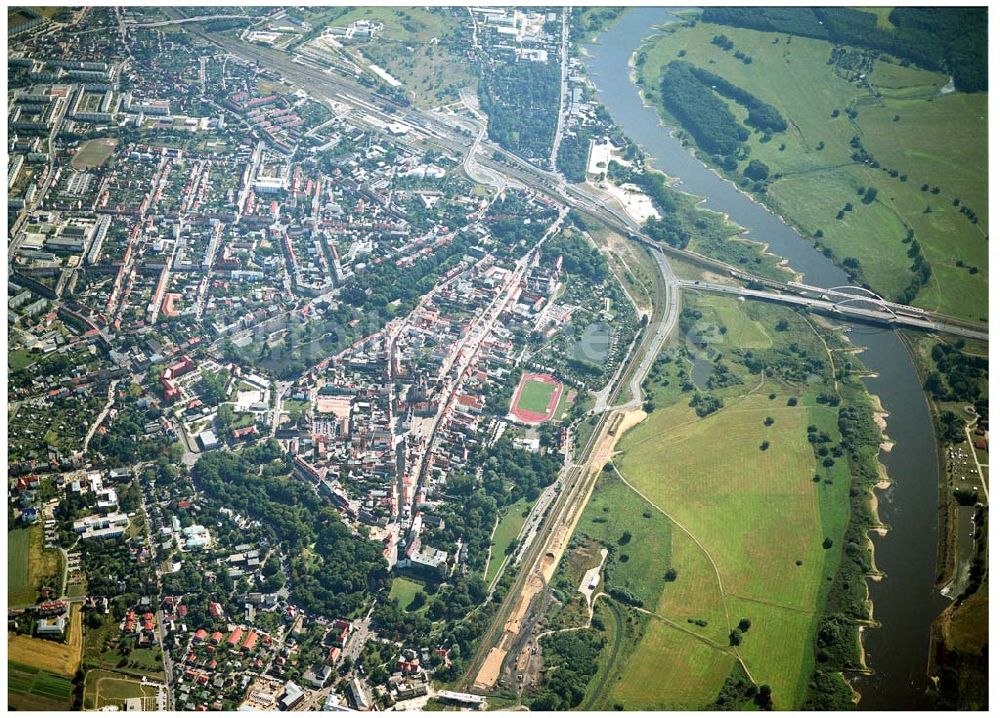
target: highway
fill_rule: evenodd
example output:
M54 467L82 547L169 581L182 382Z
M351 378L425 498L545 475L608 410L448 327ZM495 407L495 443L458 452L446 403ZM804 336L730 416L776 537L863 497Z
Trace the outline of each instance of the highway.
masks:
M653 256L659 267L661 276L666 288L666 310L655 331L638 367L633 373L629 382L631 397L629 401L614 407L614 409L636 409L642 405L642 392L641 385L648 374L664 343L676 326L679 318L680 298L680 283L672 271L662 252L654 251ZM615 396L609 393L607 400L613 401ZM595 404L595 411L599 410Z
M812 298L799 293L783 293L752 289L733 285L725 285L689 280L682 280L678 283L683 289L731 295L804 307L829 314L839 319L856 320L886 324L890 326L953 334L960 337L988 341L988 332L965 327L912 315L895 313L878 308L867 308L842 303L853 299L848 299L837 302L831 300ZM873 301L870 306L877 307Z

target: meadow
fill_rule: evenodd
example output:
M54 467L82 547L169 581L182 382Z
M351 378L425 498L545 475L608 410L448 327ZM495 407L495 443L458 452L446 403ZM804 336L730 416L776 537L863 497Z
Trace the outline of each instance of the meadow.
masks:
M523 498L503 509L503 513L492 537L493 545L485 575L485 581L489 585L497 574L506 556L505 552L511 541L517 538L527 518L526 514L534 503Z
M814 635L825 605L829 577L836 575L850 512L850 473L846 460L822 461L818 452L839 442L838 408L816 401L819 394L836 392L826 350L843 348L834 340L822 337L804 316L783 307L690 293L684 304L702 323L726 330L710 346L738 382L707 392L723 401L721 408L701 418L689 403L695 392L681 388L689 375L693 346L676 342L664 354L673 358L655 370L645 388L655 407L649 417L622 437L618 454L600 478L573 541L596 540L612 548L604 591L622 587L643 602L638 609L602 596L598 604L607 643L599 658L600 668L581 707L639 709L699 709L711 704L734 669L771 688L776 709L801 706L813 668ZM752 373L737 360L748 349L761 357L771 377ZM816 362L814 371L792 381L793 369L806 358ZM730 635L743 618L751 623L732 647ZM630 630L632 639L620 642L618 636ZM825 436L825 441L814 445L809 438Z
M8 605L17 605L34 603L39 588L46 582L53 582L61 570L61 557L58 551L44 549L44 534L42 525L38 523L29 527L8 531Z
M424 584L416 580L407 577L397 576L393 578L390 590L389 597L397 600L400 607L405 611L410 611L409 607L412 603L416 594L421 591L427 592ZM426 609L426 604L414 610L418 612Z
M949 80L945 75L904 66L886 56L874 60L864 78L854 81L830 62L833 45L820 40L700 23L692 27L675 28L642 46L645 61L637 74L650 101L660 108L659 79L667 62L679 58L719 75L775 107L789 123L788 130L766 140L760 133L752 135L735 176L740 179L749 160L760 160L770 168L772 177L764 200L808 237L813 237L838 260L858 259L859 277L885 296L896 297L913 279L906 237L911 229L933 271L930 280L918 292L914 304L974 320L986 316L988 203L986 175L987 93L941 92ZM879 169L852 161L854 137L880 163ZM877 198L867 205L859 201L858 188L876 188ZM734 44L729 52L711 41L723 34ZM729 106L739 120L746 118L746 110L730 101ZM960 212L962 205L978 214L978 225ZM737 51L752 58L748 64L734 56ZM838 220L838 213L850 202L854 206Z

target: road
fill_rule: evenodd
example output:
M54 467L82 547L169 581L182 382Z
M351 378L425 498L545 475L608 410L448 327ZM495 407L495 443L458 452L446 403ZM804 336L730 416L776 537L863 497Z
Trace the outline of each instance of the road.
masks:
M657 324L655 332L637 368L629 380L629 389L632 397L629 401L615 407L615 409L635 409L641 406L643 397L641 385L659 354L664 343L675 328L679 319L680 299L680 284L662 253L654 251L653 256L660 270L661 277L666 288L666 308L663 316ZM607 398L613 400L613 395Z
M561 71L560 100L557 117L557 123L549 160L549 166L552 173L557 171L556 162L562 135L565 117L568 70L568 32L569 28L568 19L568 12L569 8L564 6L562 10L562 16L560 57Z
M571 535L580 514L581 503L588 494L598 473L589 471L592 452L608 432L608 418L623 415L606 405L600 412L595 408L592 412L600 418L583 450L563 468L554 486L557 497L533 536L525 541L521 553L525 557L518 570L518 574L496 612L460 683L466 689L471 687L489 652L499 643L507 658L514 653L510 647L521 645L526 631L530 632L534 623L531 617L520 626L518 636L512 638L504 628L519 605L522 592L530 581L546 583L542 561L544 552L560 528L564 535ZM676 278L660 253L657 263L664 288L674 287L674 292L658 293L646 334L653 330L652 338L642 342L627 362L627 369L621 374L607 395L615 396L625 378L632 375L631 384L639 388L667 336L676 327L680 311Z
M83 444L83 451L86 452L90 441L98 428L106 417L114 402L115 390L120 380L111 380L109 386L107 400L106 404L89 429L85 437Z

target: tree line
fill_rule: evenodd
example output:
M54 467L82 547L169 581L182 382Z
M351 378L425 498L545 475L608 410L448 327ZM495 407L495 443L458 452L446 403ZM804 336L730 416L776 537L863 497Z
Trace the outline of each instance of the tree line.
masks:
M988 86L987 45L987 8L933 7L896 7L889 16L893 29L879 29L877 17L873 13L847 8L774 7L770 8L710 7L703 12L702 19L706 22L810 37L885 51L927 69L952 73L957 90L967 92L987 91Z
M749 114L746 124L761 131L782 132L787 129L787 123L775 107L761 100L748 91L730 82L724 78L703 68L686 63L696 78L719 94L734 100L744 106Z
M749 137L749 131L741 125L722 99L692 71L690 63L674 60L668 64L660 84L662 100L665 106L694 138L700 147L713 155L732 155Z

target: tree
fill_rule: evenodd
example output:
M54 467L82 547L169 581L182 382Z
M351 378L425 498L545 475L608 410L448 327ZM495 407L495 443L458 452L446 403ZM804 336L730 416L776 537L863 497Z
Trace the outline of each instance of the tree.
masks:
M671 568L666 571L664 578L668 582L674 582L677 578L678 574L676 568Z
M218 407L217 416L220 429L226 431L231 427L234 420L234 412L232 406L229 404L223 404Z
M754 703L763 710L772 710L773 706L772 693L770 686L766 684L763 684L758 688L756 697L754 699Z
M625 545L627 544L632 540L632 533L626 530L623 533L618 542L619 545Z
M743 172L744 176L754 181L762 181L767 179L770 174L770 169L766 164L758 160L755 159L750 161L750 162Z
M751 626L751 621L747 618L741 618L738 624L739 630L744 633L748 632Z
M742 633L737 629L735 629L730 632L729 637L729 641L730 645L735 647L740 645L742 641Z

